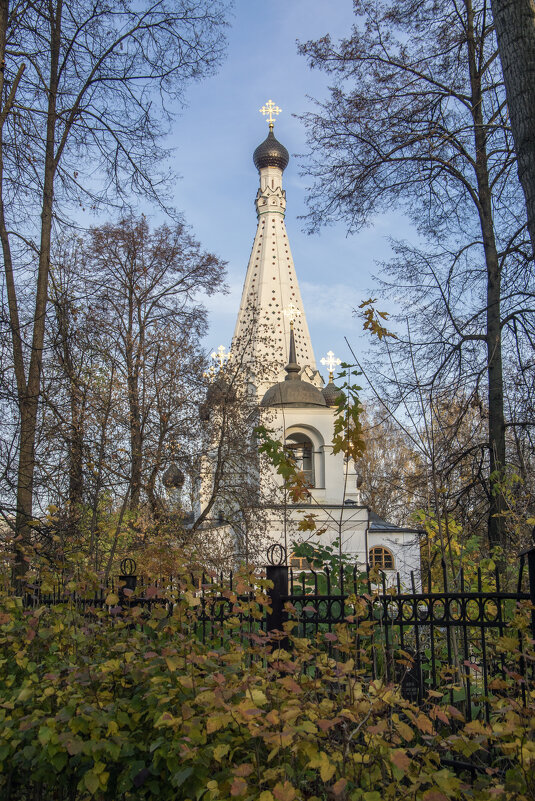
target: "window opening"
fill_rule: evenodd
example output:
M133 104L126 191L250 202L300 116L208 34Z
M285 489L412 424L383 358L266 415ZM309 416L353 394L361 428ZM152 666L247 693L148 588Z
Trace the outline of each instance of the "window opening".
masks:
M369 559L370 567L375 567L387 570L394 570L394 558L392 552L387 548L380 546L373 546L369 552Z
M307 486L311 487L315 487L314 464L314 454L312 442L306 435L299 433L295 433L288 436L286 442L286 446L290 452L296 463L298 470L304 473Z

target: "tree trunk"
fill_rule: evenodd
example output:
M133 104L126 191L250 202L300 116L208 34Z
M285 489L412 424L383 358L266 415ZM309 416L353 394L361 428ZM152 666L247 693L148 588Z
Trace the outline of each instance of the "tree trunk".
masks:
M493 14L500 58L503 72L511 126L518 162L518 174L525 196L528 219L528 226L534 254L535 252L535 0L491 0Z
M78 514L77 509L82 502L84 485L83 478L84 422L84 392L78 380L72 351L70 334L71 312L69 301L65 294L56 293L55 301L56 317L61 350L60 355L60 361L68 386L70 417L67 439L69 482L69 518L71 523L75 522Z
M16 512L16 530L17 538L15 552L14 577L18 586L27 571L27 550L31 543L31 522L33 515L33 490L35 466L35 442L42 363L50 256L51 233L53 213L53 191L56 166L55 155L56 103L57 98L62 6L62 1L58 0L54 15L54 7L50 5L50 65L45 154L41 219L41 230L31 354L26 381L23 350L9 239L4 217L3 194L0 203L0 236L3 250L15 372L17 380L18 405L20 416L20 433ZM1 58L4 64L8 16L8 0L2 0L0 11L1 18L0 39ZM9 99L2 111L2 126L9 109ZM0 180L3 184L3 159ZM0 149L4 145L0 139Z
M141 362L140 354L142 353L142 328L138 332L138 342L135 348L134 343L134 315L139 313L136 303L134 288L135 280L135 255L133 255L131 270L129 278L130 284L128 290L128 312L129 316L126 346L126 357L129 415L129 425L131 460L130 491L130 498L129 507L132 512L139 507L142 481L142 446L143 448L141 421L139 374Z
M492 210L492 197L489 182L485 127L483 122L481 80L476 52L473 10L471 0L466 0L467 16L467 44L472 96L471 107L474 126L474 139L476 158L475 169L478 191L480 221L487 273L487 293L486 326L489 424L489 460L490 472L489 483L490 497L488 527L489 547L505 546L503 513L505 508L504 498L500 486L505 465L505 435L501 327L501 273L495 238Z

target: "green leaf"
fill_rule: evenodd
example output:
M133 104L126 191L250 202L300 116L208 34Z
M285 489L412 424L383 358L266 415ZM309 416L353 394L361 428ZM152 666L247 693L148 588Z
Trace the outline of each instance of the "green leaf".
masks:
M181 787L186 781L194 772L194 766L189 766L177 772L173 775L172 780L172 784L177 787Z
M100 786L99 776L91 770L86 772L83 778L83 781L86 788L91 794L95 794Z

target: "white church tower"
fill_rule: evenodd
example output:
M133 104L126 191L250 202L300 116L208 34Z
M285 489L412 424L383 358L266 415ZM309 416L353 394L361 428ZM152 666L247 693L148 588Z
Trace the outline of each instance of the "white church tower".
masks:
M260 183L255 202L257 214L257 227L245 279L233 340L232 351L240 347L246 350L249 363L263 366L263 373L256 386L259 395L269 384L268 377L273 381L282 380L289 352L290 324L294 320L294 333L297 358L308 380L320 389L324 382L318 372L285 224L286 194L283 188L283 173L289 161L288 151L274 136L274 116L281 110L270 100L260 111L268 115L269 131L267 138L254 150L253 159L259 174Z
M259 489L248 538L257 540L257 554L273 543L283 544L291 560L294 544L304 539L334 546L364 568L367 563L376 564L393 578L398 571L406 585L410 580L410 572L419 570L419 546L417 530L398 527L381 520L360 500L357 467L340 453L333 453L333 429L340 391L333 384L333 371L338 362L331 353L321 363L329 367L329 381L326 387L318 371L285 224L286 194L283 188L283 173L289 162L288 150L274 137L274 115L281 110L270 100L260 111L268 116L269 130L267 138L255 149L253 157L260 183L256 198L257 228L249 261L231 349L234 360L238 359L256 413L250 414L251 428L259 422L264 423L293 456L306 479L307 497L296 504L290 501L274 468L264 463L253 469L250 464L243 466L244 472L253 470ZM299 522L312 513L319 534L300 531ZM227 509L218 513L221 525L231 528L232 512ZM261 533L253 531L255 519L262 520ZM243 531L235 530L236 541L244 542ZM204 484L202 496L210 497L210 487ZM268 485L279 490L265 492Z

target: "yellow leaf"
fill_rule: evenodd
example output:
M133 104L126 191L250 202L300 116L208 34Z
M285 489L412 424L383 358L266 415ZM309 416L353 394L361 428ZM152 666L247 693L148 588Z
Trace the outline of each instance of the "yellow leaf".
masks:
M407 724L402 721L395 722L395 726L397 730L401 735L405 741L409 742L413 739L414 735L413 731Z
M261 792L258 798L258 801L274 801L273 794L269 791L264 791L262 792Z
M178 668L180 661L180 657L176 656L168 656L170 657L165 657L165 661L168 669L170 672L174 672Z
M219 715L212 715L207 719L206 724L206 729L208 734L213 733L223 728L230 722L231 718L230 714L226 713Z
M277 783L273 789L273 795L276 801L292 801L296 798L296 794L295 790L291 784L286 780L283 785L281 782Z
M190 591L185 591L187 592L184 592L182 598L183 596L186 600L189 606L196 606L200 604L201 602L200 598L196 596Z
M113 606L114 606L118 603L119 599L118 595L114 593L109 593L106 597L105 601L106 605Z
M323 782L328 782L332 777L336 770L335 765L329 762L328 758L325 755L325 759L322 764L320 768L320 775Z
M268 700L264 692L259 689L255 688L250 691L250 693L253 701L256 706L262 706L267 704Z
M321 752L309 760L308 767L313 768L319 768L322 781L325 782L329 781L332 777L336 768L329 760L328 756L325 752Z
M217 762L221 762L224 757L230 750L230 746L227 744L219 744L214 750L213 754L214 758Z
M416 724L420 730L425 733L432 734L433 732L433 726L431 720L426 716L420 713L416 720Z

